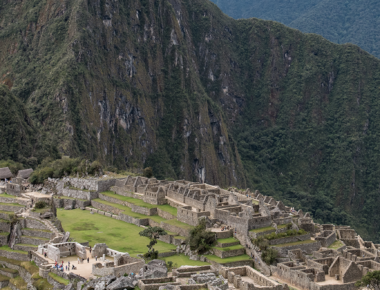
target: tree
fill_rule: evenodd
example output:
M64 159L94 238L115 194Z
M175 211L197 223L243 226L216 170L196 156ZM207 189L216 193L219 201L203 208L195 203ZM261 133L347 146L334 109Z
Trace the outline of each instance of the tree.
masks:
M375 290L379 290L380 288L380 271L374 271L366 274L361 280L356 282L355 286L360 287L369 287L369 289Z
M215 244L216 240L214 232L206 231L206 220L202 219L199 224L190 231L190 236L188 240L188 242L192 251L196 251L198 254L202 254L208 251Z
M166 231L163 229L159 227L150 227L150 226L145 229L138 234L141 236L147 237L150 239L150 243L147 245L148 249L148 251L144 256L145 258L152 259L156 259L158 256L158 251L155 251L153 247L156 243L157 245L157 240L160 236L167 235Z
M143 176L149 178L151 178L153 176L153 172L152 167L148 167L144 169L143 172Z

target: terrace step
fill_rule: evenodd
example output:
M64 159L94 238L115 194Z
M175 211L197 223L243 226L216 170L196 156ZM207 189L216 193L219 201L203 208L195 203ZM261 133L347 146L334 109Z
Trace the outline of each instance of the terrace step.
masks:
M12 269L5 267L0 267L0 275L7 276L5 277L13 278L19 275L17 270Z
M36 251L38 248L38 246L31 244L18 244L14 245L14 250L29 251Z

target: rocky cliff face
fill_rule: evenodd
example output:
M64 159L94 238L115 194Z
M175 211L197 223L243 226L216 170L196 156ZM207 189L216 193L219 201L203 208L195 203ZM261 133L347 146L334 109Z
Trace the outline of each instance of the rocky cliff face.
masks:
M46 142L52 142L69 155L85 155L92 159L99 159L122 168L136 164L154 167L155 176L200 180L219 185L258 188L268 195L273 195L304 209L310 210L317 220L357 225L362 235L380 228L374 221L379 215L374 207L379 201L379 154L377 148L380 120L377 113L380 69L379 61L353 45L335 45L316 35L307 35L274 22L255 19L237 21L227 17L211 2L200 0L141 0L119 1L104 0L40 1L2 1L0 28L0 77L24 103L37 129L46 134Z

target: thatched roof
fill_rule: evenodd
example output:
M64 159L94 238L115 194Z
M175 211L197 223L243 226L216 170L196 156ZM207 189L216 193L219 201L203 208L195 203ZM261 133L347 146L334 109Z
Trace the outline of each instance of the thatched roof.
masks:
M27 169L18 171L18 175L16 176L19 178L28 179L33 172L33 169L29 168L31 169Z
M6 168L0 168L0 179L4 179L6 178L8 179L13 177L13 175L8 167L4 167Z

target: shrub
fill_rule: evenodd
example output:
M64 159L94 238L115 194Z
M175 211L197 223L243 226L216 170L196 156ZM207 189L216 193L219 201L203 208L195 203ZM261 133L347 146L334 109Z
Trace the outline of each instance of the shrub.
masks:
M355 286L358 287L367 287L367 285L369 286L368 288L372 290L379 290L380 288L380 271L374 271L368 273L360 280L356 282Z
M37 209L41 209L45 207L46 205L47 204L43 201L39 201L35 204L35 208Z
M199 225L193 228L190 232L190 236L187 242L188 242L192 251L196 251L198 254L202 254L208 251L216 242L215 234L206 230L206 220L202 219L199 224Z
M278 251L272 248L267 248L266 250L262 252L262 257L263 261L269 265L273 263L276 259L278 256Z
M143 176L149 178L151 178L153 176L153 172L152 167L148 167L144 169L143 172Z

